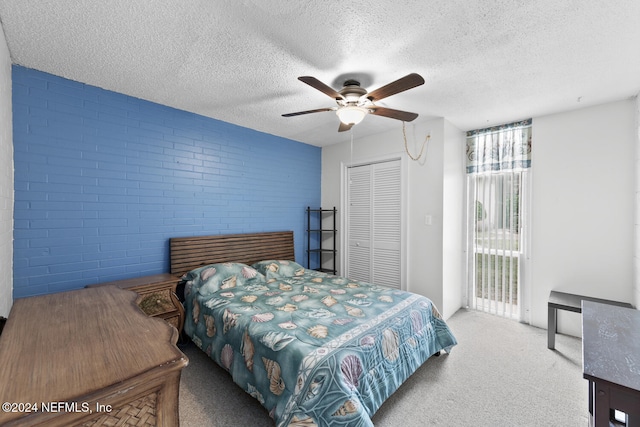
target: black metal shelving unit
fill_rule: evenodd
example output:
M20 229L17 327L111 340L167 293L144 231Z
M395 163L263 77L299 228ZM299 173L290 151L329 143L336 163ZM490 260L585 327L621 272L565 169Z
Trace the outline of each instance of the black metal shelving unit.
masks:
M336 237L337 233L336 218L337 208L327 209L306 207L307 219L307 267L323 272L333 274L337 273L336 264L337 248L336 250L337 241ZM329 247L325 246L325 241L330 238L331 242ZM328 263L331 264L332 268L322 267ZM316 268L312 267L312 260Z

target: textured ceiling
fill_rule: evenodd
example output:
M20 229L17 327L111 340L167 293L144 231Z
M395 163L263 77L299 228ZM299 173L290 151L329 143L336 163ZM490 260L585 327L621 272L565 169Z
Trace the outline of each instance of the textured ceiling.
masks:
M635 96L640 90L640 0L498 0L488 1L448 0L337 1L249 0L222 1L208 0L37 0L0 0L0 18L13 62L23 66L273 134L319 146L348 140L350 132L337 133L338 121L333 111L283 119L281 114L336 105L332 99L296 79L309 74L338 90L349 77L356 77L369 91L415 71L425 77L426 84L380 101L378 105L419 113L418 122L442 116L463 131ZM353 130L357 137L401 128L401 121L370 115Z

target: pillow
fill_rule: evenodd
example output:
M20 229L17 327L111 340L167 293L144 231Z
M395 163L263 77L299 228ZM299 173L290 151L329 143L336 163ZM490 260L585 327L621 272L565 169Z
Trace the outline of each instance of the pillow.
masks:
M186 274L184 278L187 282L191 282L191 290L197 290L202 296L209 296L221 289L229 289L247 284L258 282L266 282L265 276L253 268L245 264L239 263L219 263L205 266L195 269Z
M305 271L305 268L293 261L281 260L265 260L254 264L251 266L268 278L266 279L275 278L290 277L303 275Z

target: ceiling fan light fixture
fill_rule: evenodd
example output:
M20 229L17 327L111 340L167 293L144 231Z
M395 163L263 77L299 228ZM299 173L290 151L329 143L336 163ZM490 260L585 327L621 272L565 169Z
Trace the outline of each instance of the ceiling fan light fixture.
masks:
M338 91L311 76L299 76L299 80L333 99L337 106L285 114L281 116L290 117L313 113L329 111L335 111L340 121L338 132L350 130L355 125L360 123L364 118L368 114L409 122L417 118L419 114L378 106L374 103L396 94L418 86L424 84L424 79L416 73L412 73L370 92L360 86L359 82L355 80L346 80L342 89Z
M368 111L366 108L358 106L346 106L339 108L336 112L341 122L347 125L356 125L360 123L368 113Z

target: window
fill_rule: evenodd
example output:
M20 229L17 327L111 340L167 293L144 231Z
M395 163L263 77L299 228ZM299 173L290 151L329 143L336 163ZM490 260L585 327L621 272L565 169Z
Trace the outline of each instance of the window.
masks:
M531 120L523 122L467 133L467 251L468 281L466 290L469 307L507 317L524 320L523 291L526 285L523 270L526 257L529 181L531 142Z

